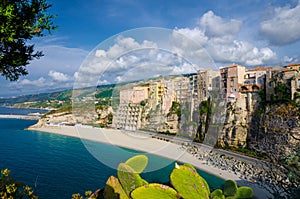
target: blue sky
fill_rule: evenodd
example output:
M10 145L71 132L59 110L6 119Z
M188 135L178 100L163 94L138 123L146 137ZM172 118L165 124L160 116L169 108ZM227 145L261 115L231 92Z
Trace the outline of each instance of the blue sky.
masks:
M65 88L72 88L79 68L89 53L101 42L121 32L136 28L147 27L160 27L178 31L197 42L206 49L218 67L236 63L249 67L273 65L285 65L291 63L299 63L300 31L300 2L296 0L289 0L285 1L275 0L264 1L260 0L245 0L241 1L231 0L218 0L214 1L202 0L167 0L163 1L129 0L47 0L53 6L48 12L58 15L55 21L59 28L50 36L33 40L37 49L42 50L45 56L38 60L33 61L28 67L29 74L16 82L8 82L1 76L0 81L0 97L16 96L20 95L53 91Z

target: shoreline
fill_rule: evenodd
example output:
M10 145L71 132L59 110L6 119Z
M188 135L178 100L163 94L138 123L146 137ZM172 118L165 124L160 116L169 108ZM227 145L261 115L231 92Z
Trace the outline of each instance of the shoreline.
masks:
M217 170L210 168L213 166L205 165L205 161L201 161L197 158L191 154L186 151L182 151L182 146L169 142L152 138L146 135L141 136L137 136L136 134L125 131L114 129L103 129L91 127L79 126L74 127L72 126L49 126L45 127L35 128L30 127L26 130L30 130L54 134L67 136L106 144L113 145L143 152L145 152L172 160L186 163L190 163L199 169L223 179L227 180L228 179L240 180L240 176L221 170ZM78 133L78 131L85 130L85 133ZM95 133L99 133L96 136ZM156 149L158 148L162 150Z
M3 119L17 119L32 120L39 120L40 118L40 116L30 115L10 115L0 114L0 118Z
M246 178L240 173L226 170L216 167L206 159L201 159L189 152L189 150L182 145L153 138L149 135L142 135L138 133L131 132L114 129L95 128L93 127L79 125L75 126L52 126L37 127L29 127L27 130L37 131L42 132L66 136L108 144L135 150L155 155L175 161L178 161L184 163L189 163L193 165L198 169L222 179L227 180L229 179L237 181L240 186L244 185L253 187L255 198L266 198L270 195L268 191L260 187L257 183L244 180ZM199 149L204 155L209 155L209 150L206 148Z

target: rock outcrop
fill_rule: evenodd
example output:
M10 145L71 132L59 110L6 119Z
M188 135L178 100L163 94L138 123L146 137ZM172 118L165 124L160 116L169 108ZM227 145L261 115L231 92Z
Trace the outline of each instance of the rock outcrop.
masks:
M299 109L296 105L290 104L277 104L267 105L262 108L257 110L253 115L248 135L249 147L261 152L267 153L269 155L274 156L274 158L281 159L278 157L286 157L291 154L300 149L300 116Z
M251 127L252 116L256 109L257 109L260 102L260 98L258 94L254 92L252 93L247 93L241 94L240 98L238 98L233 102L229 102L227 103L225 119L223 128L219 138L218 143L221 146L244 147L246 147L247 143L247 139L249 131L250 125Z

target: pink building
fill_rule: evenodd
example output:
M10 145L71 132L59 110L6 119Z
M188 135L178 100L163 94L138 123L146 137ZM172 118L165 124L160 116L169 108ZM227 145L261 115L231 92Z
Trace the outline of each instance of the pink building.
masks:
M247 69L243 66L237 65L238 64L233 64L233 65L222 68L220 70L221 81L220 86L221 89L224 93L224 97L226 97L227 101L232 101L239 97L240 96L239 89L240 85L242 85L244 81L244 77L246 70Z
M120 91L120 104L136 103L140 103L142 101L146 99L148 99L149 95L149 86L136 86L138 87L133 87L133 89L123 90Z
M133 93L134 93L133 89L130 89L126 90L121 90L120 93L120 104L127 104L131 102L132 101Z

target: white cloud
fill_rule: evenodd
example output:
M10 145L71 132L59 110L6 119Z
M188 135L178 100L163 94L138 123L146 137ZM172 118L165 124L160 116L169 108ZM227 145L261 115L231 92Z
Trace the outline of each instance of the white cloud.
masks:
M284 56L282 59L283 64L287 64L300 62L298 61L300 60L296 57L294 57Z
M278 59L276 53L271 49L267 47L259 47L254 44L247 41L239 40L234 37L240 31L241 21L233 19L229 20L225 20L219 16L216 16L211 10L202 16L199 21L201 27L197 27L192 29L186 28L181 29L177 29L178 32L185 35L201 44L203 48L201 54L199 51L199 55L203 55L205 50L213 60L213 61L219 65L231 63L237 63L242 64L248 66L259 65L263 65L274 61ZM196 53L193 49L189 49L183 48L182 51L192 52Z
M175 60L171 60L166 55L159 50L157 44L154 42L146 39L139 42L131 37L127 37L119 36L114 39L114 43L105 50L100 48L98 49L87 58L84 63L80 68L75 77L76 81L76 87L81 87L81 85L95 85L100 82L105 83L115 81L119 82L123 80L131 80L127 78L138 78L147 74L151 75L147 69L140 70L136 70L133 68L139 68L143 65L147 65L151 67L151 63L155 65L156 62L164 63L169 62Z
M175 29L178 33L182 34L189 38L194 40L201 45L203 45L207 44L208 40L208 38L205 34L205 32L197 27L196 27L192 29L187 28Z
M263 47L265 48L258 48L253 44L245 41L237 40L232 40L230 36L229 38L225 37L207 37L207 42L205 43L201 40L203 48L210 56L215 62L220 64L225 63L239 63L247 66L258 65L262 65L268 63L277 59L277 54L269 48ZM194 29L189 29L185 28L184 31L178 30L180 32L187 35L187 36L193 38L196 42L199 36L193 34L195 33ZM198 32L202 35L201 31Z
M27 79L23 79L15 82L11 82L9 85L10 88L21 89L19 88L26 87L30 87L32 88L37 87L41 88L39 87L43 87L48 84L47 83L46 79L44 77L40 77L40 78L33 80Z
M52 70L50 70L48 74L54 81L59 82L67 82L71 80L69 76L63 73Z
M107 50L100 48L94 51L84 62L80 69L75 75L75 88L79 88L87 85L94 86L99 82L103 84L108 82L112 83L138 80L146 78L154 77L159 75L178 74L178 71L185 73L192 71L197 72L189 62L191 57L199 59L199 45L195 45L196 43L174 30L175 31L168 31L168 37L158 38L164 42L162 43L151 41L146 37L143 41L140 37L138 42L134 37L129 37L119 36L114 39L111 45L106 48ZM192 34L197 36L197 33ZM171 43L167 45L166 43Z
M215 15L213 11L209 11L203 15L199 20L199 25L204 28L205 34L209 36L218 37L228 35L236 35L240 30L241 24L242 26L242 21L234 19L227 20L227 21L222 18L219 16Z
M280 7L274 8L274 11L272 16L270 16L270 19L261 22L260 27L260 31L263 35L267 37L271 44L278 45L284 45L292 43L299 40L300 38L300 2L296 7L292 8L285 6L287 7Z

